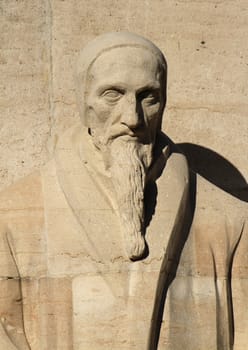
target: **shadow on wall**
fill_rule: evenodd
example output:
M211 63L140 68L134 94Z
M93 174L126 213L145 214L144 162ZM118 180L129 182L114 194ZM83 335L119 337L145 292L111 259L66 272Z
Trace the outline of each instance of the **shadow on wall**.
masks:
M187 143L181 143L177 145L187 158L189 163L190 168L195 172L199 174L207 180L223 190L227 192L237 198L243 201L248 202L248 184L246 180L236 167L233 165L226 159L217 153L212 150L195 144Z

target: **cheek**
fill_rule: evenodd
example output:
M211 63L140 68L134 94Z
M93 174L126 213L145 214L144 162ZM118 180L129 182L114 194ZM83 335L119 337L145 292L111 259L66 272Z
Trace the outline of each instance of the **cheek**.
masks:
M111 129L114 126L119 123L122 108L118 105L113 106L104 104L105 103L94 103L94 106L88 106L90 113L89 112L90 119L90 123L91 127L100 130L104 133Z
M147 128L149 130L149 134L152 140L152 142L155 142L155 138L160 124L160 103L158 103L153 105L147 106L146 106L144 110L143 108L144 118L146 122Z
M109 108L105 105L101 103L95 103L93 104L89 104L87 108L91 121L94 125L94 127L104 127L104 126L108 120L111 112Z
M160 103L158 103L150 105L144 103L143 105L142 103L142 107L145 119L146 119L147 123L152 123L155 119L155 122L158 118L160 110Z

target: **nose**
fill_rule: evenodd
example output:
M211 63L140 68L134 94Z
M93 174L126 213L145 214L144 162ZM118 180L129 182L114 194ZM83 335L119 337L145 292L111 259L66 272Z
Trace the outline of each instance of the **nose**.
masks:
M137 129L143 125L143 116L142 109L135 97L131 98L128 98L126 102L125 107L123 110L121 119L121 123L129 128L134 130Z

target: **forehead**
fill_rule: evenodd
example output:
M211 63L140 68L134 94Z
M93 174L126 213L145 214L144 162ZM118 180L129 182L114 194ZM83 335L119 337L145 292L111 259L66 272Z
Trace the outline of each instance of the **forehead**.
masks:
M160 74L160 66L157 57L150 51L144 48L126 47L115 48L101 54L95 61L90 69L89 73L92 83L97 85L106 84L122 84L138 88L148 84L155 84L159 82Z

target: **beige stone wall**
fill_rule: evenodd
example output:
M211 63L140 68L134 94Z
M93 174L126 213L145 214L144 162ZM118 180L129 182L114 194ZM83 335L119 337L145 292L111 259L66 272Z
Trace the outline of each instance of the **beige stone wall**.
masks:
M0 9L0 82L0 183L2 187L10 183L29 172L32 168L40 166L46 157L45 144L49 134L50 112L49 102L50 84L50 15L48 6L44 1L36 0L28 1L0 0Z
M185 0L138 0L134 2L129 0L0 0L0 75L0 184L2 188L40 166L49 158L47 142L50 137L65 128L78 118L76 109L73 76L74 63L79 48L95 36L104 32L126 30L135 32L151 39L165 52L169 66L168 87L168 99L164 129L177 142L192 143L204 146L213 150L226 158L248 179L247 153L248 131L247 105L248 49L247 33L248 17L247 0L214 0L210 1L200 0L195 1Z

